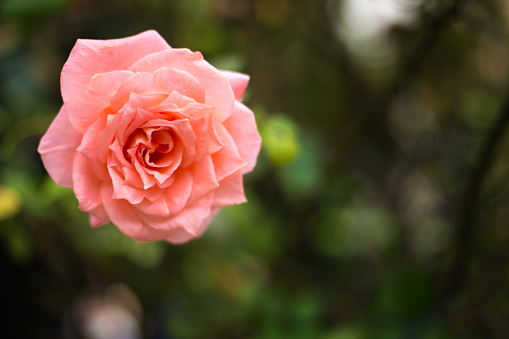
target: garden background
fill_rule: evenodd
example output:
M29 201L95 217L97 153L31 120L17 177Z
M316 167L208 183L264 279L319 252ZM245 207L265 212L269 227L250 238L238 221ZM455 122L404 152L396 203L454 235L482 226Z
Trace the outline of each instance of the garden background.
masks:
M0 216L2 311L1 337L9 338L113 338L108 331L123 333L122 338L314 338L333 339L394 338L509 338L509 140L505 134L509 118L509 3L503 0L353 0L109 0L3 0L0 4ZM202 238L177 246L161 242L141 244L121 234L112 224L91 230L71 190L55 185L45 172L36 149L43 134L60 108L59 73L77 38L104 39L127 37L149 29L155 29L173 46L199 51L217 68L246 72L252 76L244 101L255 113L264 144L256 169L244 178L248 203L223 209Z

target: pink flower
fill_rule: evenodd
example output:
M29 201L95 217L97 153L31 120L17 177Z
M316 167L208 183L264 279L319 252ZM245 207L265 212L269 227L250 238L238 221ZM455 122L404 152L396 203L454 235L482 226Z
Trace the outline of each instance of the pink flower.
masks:
M61 79L63 106L41 141L38 150L51 177L59 185L72 188L79 202L79 209L90 214L90 224L95 227L112 221L123 233L140 241L166 240L173 243L182 243L201 235L221 207L245 202L243 175L253 170L260 149L261 141L252 111L240 102L250 77L243 74L218 70L205 61L200 53L184 49L171 48L156 31L148 31L135 36L113 40L78 40L63 68Z

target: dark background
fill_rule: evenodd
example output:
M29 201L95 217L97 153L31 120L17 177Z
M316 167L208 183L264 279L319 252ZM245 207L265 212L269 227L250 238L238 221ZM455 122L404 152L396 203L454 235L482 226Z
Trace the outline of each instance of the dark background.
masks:
M338 339L391 338L509 338L509 140L504 136L509 118L509 6L504 0L397 1L407 20L386 22L366 37L361 29L377 19L351 17L342 0L148 0L4 0L0 2L0 178L1 301L2 311L0 336L7 338L114 338L108 330L125 333L122 338L308 338ZM252 75L245 101L254 111L264 141L257 168L244 178L249 203L225 208L202 238L180 246L160 242L141 244L120 234L113 225L91 230L71 190L56 186L46 174L35 148L61 105L59 73L77 38L106 39L124 37L155 28L172 46L201 51L207 60L219 68L241 71Z

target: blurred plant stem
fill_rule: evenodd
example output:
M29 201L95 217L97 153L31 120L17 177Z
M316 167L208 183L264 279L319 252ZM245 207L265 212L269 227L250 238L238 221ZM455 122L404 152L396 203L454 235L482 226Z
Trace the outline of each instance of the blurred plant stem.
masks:
M458 289L467 279L467 268L469 260L469 247L471 244L474 225L477 223L479 215L484 183L497 157L498 147L504 138L509 120L509 94L501 107L499 112L492 125L481 146L475 161L475 166L472 171L466 187L464 195L459 207L455 240L456 238L455 250L448 278L445 287L445 294L448 294Z

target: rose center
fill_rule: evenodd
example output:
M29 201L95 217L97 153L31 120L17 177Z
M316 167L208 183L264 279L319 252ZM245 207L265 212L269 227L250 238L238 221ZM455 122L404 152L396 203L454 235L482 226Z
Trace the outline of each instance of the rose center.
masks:
M124 147L124 155L127 160L131 162L135 161L135 159L141 164L148 167L164 167L169 165L174 160L170 153L174 148L174 138L172 130L170 129L162 127L158 129L150 128L140 128L130 135Z

